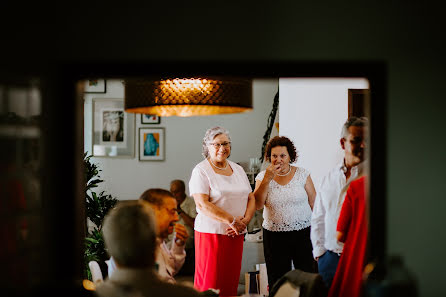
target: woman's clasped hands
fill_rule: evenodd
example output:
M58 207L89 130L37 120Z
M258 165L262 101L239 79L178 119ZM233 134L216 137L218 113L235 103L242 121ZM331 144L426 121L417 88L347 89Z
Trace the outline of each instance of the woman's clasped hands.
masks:
M250 223L246 221L244 217L240 216L239 217L235 217L233 223L229 225L229 228L227 228L226 233L227 236L233 237L242 233L247 227L247 224Z

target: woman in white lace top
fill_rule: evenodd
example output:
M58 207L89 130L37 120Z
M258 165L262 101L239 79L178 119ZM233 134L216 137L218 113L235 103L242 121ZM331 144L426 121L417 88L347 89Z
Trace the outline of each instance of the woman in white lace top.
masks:
M295 269L300 269L307 272L316 272L316 266L312 254L312 247L310 237L310 231L311 215L316 193L309 171L303 168L290 165L297 160L296 148L289 138L282 136L276 136L268 142L265 152L265 159L271 163L267 168L256 176L256 184L254 193L256 202L256 209L263 209L263 233L264 255L267 268L268 280L270 291L276 281L292 268L292 262Z

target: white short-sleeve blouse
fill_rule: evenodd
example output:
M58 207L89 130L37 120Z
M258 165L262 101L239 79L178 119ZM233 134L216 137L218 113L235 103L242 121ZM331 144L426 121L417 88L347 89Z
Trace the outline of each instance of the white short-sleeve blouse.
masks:
M220 175L215 172L207 159L205 159L194 167L189 184L190 197L194 194L205 194L210 196L210 201L230 214L235 217L244 215L247 207L248 195L252 190L246 174L243 168L239 165L231 161L227 160L233 171L231 176ZM228 224L220 222L203 214L197 207L197 216L195 220L195 230L202 233L225 234Z

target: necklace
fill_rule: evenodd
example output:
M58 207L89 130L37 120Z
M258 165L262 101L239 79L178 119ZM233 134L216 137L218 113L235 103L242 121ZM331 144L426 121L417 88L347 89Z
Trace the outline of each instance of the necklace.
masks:
M228 167L228 163L226 160L226 164L224 168L216 166L212 161L210 157L209 159L210 163L216 168L220 170L224 170Z
M282 176L280 177L287 176L291 171L291 167L289 164L289 169L287 173L286 174L282 174L276 173L277 176Z

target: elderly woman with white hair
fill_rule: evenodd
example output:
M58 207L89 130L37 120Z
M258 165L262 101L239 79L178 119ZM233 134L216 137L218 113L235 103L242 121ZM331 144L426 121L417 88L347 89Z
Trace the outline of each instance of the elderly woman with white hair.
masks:
M245 171L240 165L228 160L231 152L231 143L229 132L221 127L214 127L207 130L203 142L203 149L202 153L205 159L194 167L189 184L190 195L194 197L197 208L197 216L195 220L195 271L194 284L196 289L203 291L211 288L220 290L220 296L236 296L241 267L244 237L246 227L253 216L255 211L255 199Z

